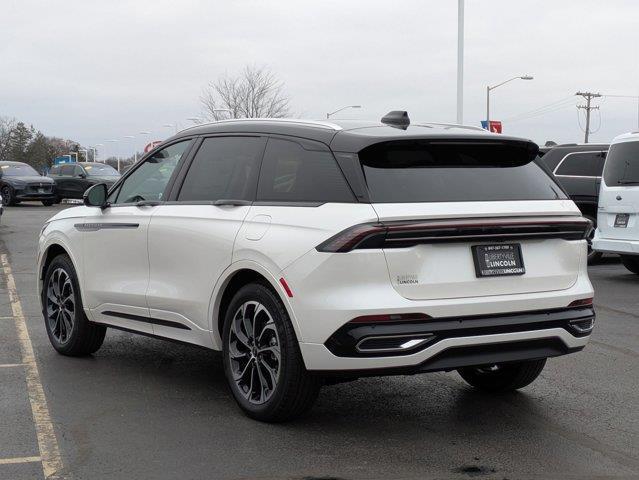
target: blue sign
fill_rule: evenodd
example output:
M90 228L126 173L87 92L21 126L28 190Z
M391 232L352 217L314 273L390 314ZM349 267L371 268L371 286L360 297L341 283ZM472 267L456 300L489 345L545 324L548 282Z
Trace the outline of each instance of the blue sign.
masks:
M60 156L55 158L53 162L54 165L69 163L71 163L73 162L72 157L71 155L67 155L63 156Z

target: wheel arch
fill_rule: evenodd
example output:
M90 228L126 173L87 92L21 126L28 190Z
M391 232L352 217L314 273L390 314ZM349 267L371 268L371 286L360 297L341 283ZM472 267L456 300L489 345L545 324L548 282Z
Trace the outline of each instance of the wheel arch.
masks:
M222 276L219 281L211 303L211 332L214 348L222 350L222 333L225 313L235 293L245 285L256 282L263 283L273 291L281 301L289 316L297 337L300 341L300 333L297 321L294 315L284 287L280 284L279 280L260 264L250 261L243 261L232 265Z
M52 260L57 256L61 254L67 255L71 261L78 277L78 281L80 281L81 273L78 267L78 264L71 251L64 243L57 240L53 240L44 248L38 269L38 278L39 296L41 295L43 287L44 278L47 269ZM82 296L82 289L79 290Z

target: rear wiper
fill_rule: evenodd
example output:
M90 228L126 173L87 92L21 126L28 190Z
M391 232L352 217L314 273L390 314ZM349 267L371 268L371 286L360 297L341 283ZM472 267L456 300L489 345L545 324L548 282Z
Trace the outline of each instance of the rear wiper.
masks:
M639 185L639 180L635 181L631 180L620 180L616 183L623 185Z

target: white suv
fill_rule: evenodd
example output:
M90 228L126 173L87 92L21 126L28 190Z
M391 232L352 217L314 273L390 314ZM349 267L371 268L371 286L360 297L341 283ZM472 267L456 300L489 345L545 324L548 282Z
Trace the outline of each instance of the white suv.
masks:
M515 390L537 378L547 358L583 349L594 325L593 292L586 270L587 238L591 227L549 174L534 161L539 148L530 141L492 134L476 128L436 124L410 124L406 112L393 112L380 121L327 123L296 120L243 120L219 122L184 130L148 154L107 193L104 185L93 186L85 195L85 205L61 211L43 226L38 253L39 283L46 328L54 349L65 355L82 355L98 351L108 327L185 342L223 351L225 373L236 401L250 417L277 422L298 415L310 408L322 384L368 376L457 370L470 385L489 391Z
M634 273L639 274L639 136L639 131L621 135L615 138L611 144L605 163L600 189L597 221L598 225L593 242L593 249L600 252L621 254L621 259L626 268Z

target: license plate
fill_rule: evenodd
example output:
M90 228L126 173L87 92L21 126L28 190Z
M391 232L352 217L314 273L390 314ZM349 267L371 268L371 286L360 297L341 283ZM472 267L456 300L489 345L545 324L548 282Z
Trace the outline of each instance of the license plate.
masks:
M617 214L615 218L614 227L617 228L627 228L629 218L629 214L625 213L623 214Z
M497 244L495 245L477 245L471 247L473 253L476 275L478 277L505 276L514 275L523 275L525 271L520 244Z

